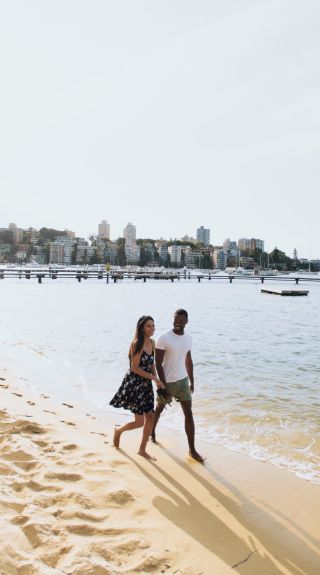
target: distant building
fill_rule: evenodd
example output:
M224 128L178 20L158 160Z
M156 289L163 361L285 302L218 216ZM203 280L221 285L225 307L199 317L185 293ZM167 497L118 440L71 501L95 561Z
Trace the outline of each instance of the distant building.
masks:
M231 241L228 237L223 243L223 249L228 252L228 254L234 257L237 257L239 249L236 241Z
M38 241L40 236L39 231L31 227L26 231L26 238L28 242L34 245L36 245Z
M169 254L168 249L168 245L164 243L163 243L158 247L159 261L160 265L166 265L168 262Z
M14 244L18 244L23 242L23 229L16 227L18 226L14 223L10 223L8 227L8 228L12 233L13 242Z
M265 251L264 250L264 241L259 239L253 238L250 239L246 238L242 238L238 240L238 247L240 251L247 251L251 252L257 250Z
M174 264L180 265L181 264L182 254L182 249L181 245L174 244L168 247L168 251L170 255L171 259L171 263Z
M68 237L59 236L54 242L50 242L50 248L49 263L63 265L71 265L72 261L72 248L74 241Z
M64 232L67 238L71 239L75 239L75 232L67 229L64 229Z
M108 263L112 265L116 265L118 261L118 247L116 243L112 243L110 242L105 248L105 263Z
M210 243L210 229L207 229L202 226L199 228L198 228L196 233L197 241L202 243L205 245L209 245Z
M79 238L77 239L76 252L76 264L84 264L88 263L88 250L89 246L87 241L83 238Z
M214 267L223 270L227 267L227 259L228 255L227 251L221 248L216 247L212 252L212 259Z
M50 245L49 262L50 264L54 264L63 265L64 263L64 244L59 242L50 242L49 247Z
M110 225L106 220L102 220L100 224L98 226L98 237L101 238L106 239L110 239Z
M125 240L125 253L128 263L134 263L140 261L140 246L137 246L136 241L136 228L133 224L129 222L125 228L124 227L123 236Z
M183 242L187 242L191 243L196 244L197 242L196 238L191 237L191 236L186 235L181 238L182 243Z
M203 254L202 252L198 250L194 250L189 246L187 246L184 251L185 257L185 265L187 268L200 269L202 266L203 258Z

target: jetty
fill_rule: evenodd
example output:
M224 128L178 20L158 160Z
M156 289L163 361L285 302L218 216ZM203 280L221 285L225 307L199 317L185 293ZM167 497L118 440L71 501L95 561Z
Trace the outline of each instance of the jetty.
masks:
M223 274L218 274L211 270L200 272L197 270L165 270L161 271L139 270L105 270L87 267L64 268L48 267L17 267L2 267L0 270L0 280L11 278L26 280L36 279L40 284L44 279L53 280L75 280L80 283L83 280L103 280L107 283L116 283L120 281L140 281L144 283L148 281L160 281L173 282L177 281L196 282L216 282L233 283L233 281L250 282L259 282L263 284L270 281L274 282L289 282L297 285L301 282L320 282L320 275L310 276L307 277L299 275L271 275Z
M270 294L284 296L306 296L309 294L309 290L294 290L276 289L272 288L268 289L264 288L262 290L261 288L261 293L265 293Z

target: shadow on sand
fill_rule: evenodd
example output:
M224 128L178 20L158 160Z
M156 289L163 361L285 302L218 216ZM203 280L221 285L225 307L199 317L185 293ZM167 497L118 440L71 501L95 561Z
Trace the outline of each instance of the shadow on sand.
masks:
M201 544L236 572L249 575L310 575L317 572L317 567L320 563L320 552L316 550L316 542L305 533L300 537L284 526L283 522L278 521L274 513L269 513L261 507L256 505L232 485L206 465L206 471L212 476L212 482L194 471L190 465L166 450L167 455L187 474L183 485L154 462L149 463L159 474L159 478L127 454L123 453L159 490L163 494L154 498L153 503L156 509L171 522ZM208 506L204 505L196 496L197 491L204 488L207 492ZM229 519L228 523L235 526L230 527L219 518L221 512L220 505L226 511ZM247 532L245 538L236 534L239 523ZM230 491L230 497L226 494L226 488ZM212 510L217 507L217 514Z

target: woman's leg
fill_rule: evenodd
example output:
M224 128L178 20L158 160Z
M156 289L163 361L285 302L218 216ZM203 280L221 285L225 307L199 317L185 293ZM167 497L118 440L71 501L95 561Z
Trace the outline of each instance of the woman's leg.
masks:
M132 430L141 427L143 427L144 423L144 416L142 415L135 414L135 420L124 425L118 428L115 428L113 439L113 442L114 446L118 448L120 444L120 438L122 433L126 431Z
M144 414L144 425L142 439L138 453L140 455L149 459L155 460L157 459L153 457L146 452L146 446L148 442L149 437L152 431L154 420L154 414L153 412L149 412Z

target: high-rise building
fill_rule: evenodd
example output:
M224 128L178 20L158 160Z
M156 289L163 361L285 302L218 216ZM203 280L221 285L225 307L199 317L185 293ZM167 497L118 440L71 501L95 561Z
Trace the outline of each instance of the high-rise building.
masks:
M198 228L196 233L197 241L202 243L205 245L209 245L210 243L210 229L207 229L202 226L199 228Z
M99 238L110 239L110 225L106 220L102 220L100 224L98 226L98 234Z
M125 241L125 252L128 263L133 263L139 261L140 257L140 246L137 246L136 241L136 228L130 221L124 229L123 234Z
M125 240L125 245L129 247L131 246L135 246L136 242L136 228L133 224L129 222L124 229L123 234L123 236Z

